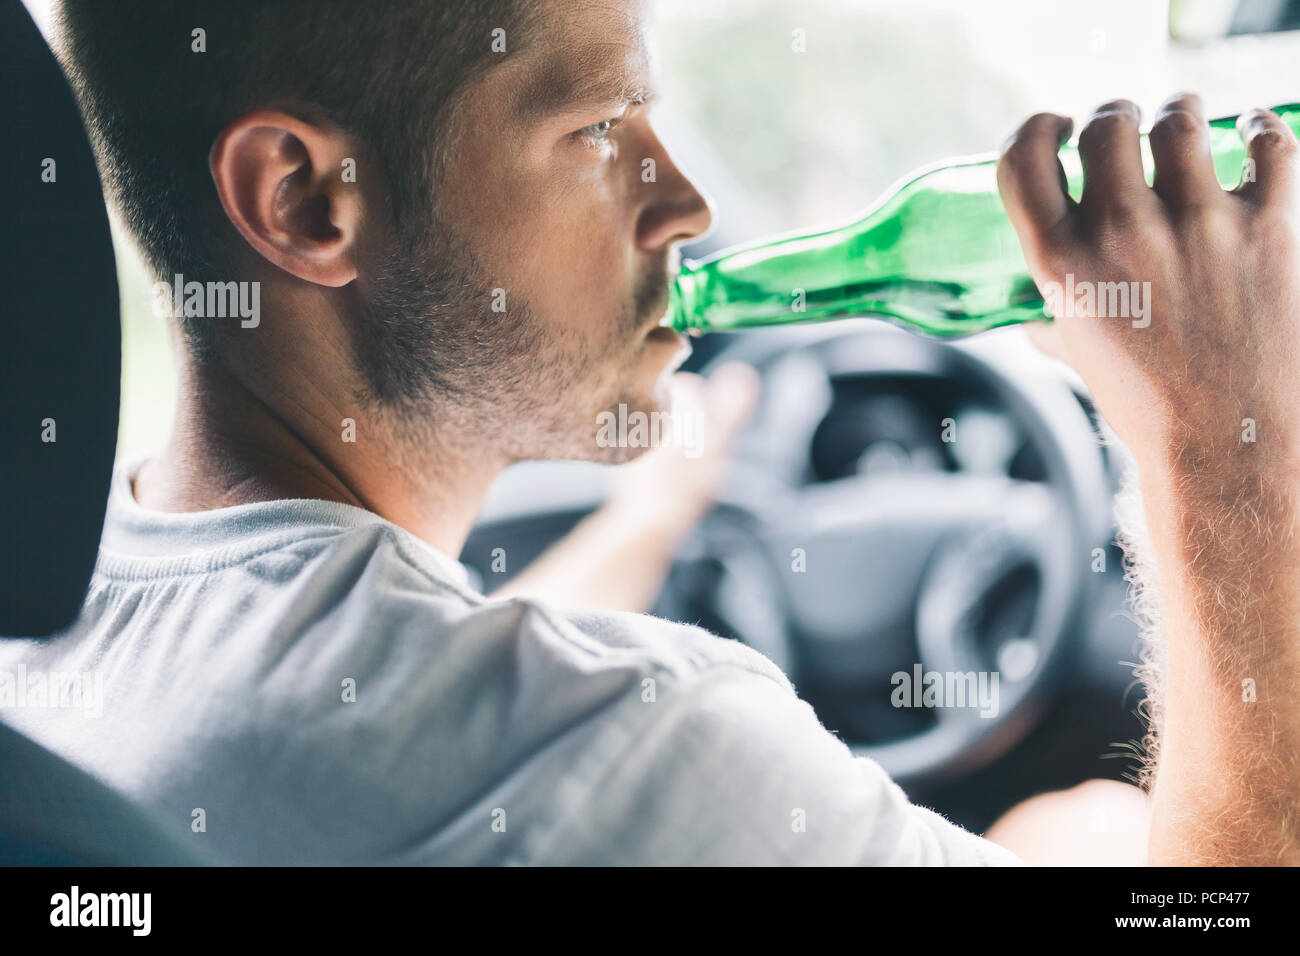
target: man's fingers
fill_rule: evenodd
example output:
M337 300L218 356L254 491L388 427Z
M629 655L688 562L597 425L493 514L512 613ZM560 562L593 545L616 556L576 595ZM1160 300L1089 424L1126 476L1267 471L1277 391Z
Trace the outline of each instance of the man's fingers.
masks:
M1150 204L1154 199L1146 182L1142 163L1139 131L1141 116L1139 108L1129 100L1116 100L1100 107L1089 119L1080 134L1078 146L1084 173L1084 187L1079 206L1086 217L1104 217L1129 214Z
M1237 122L1237 128L1246 144L1248 157L1242 183L1236 193L1260 205L1292 204L1297 196L1297 165L1300 160L1300 147L1295 134L1283 120L1270 110L1253 110L1241 115Z
M1209 127L1200 98L1196 94L1182 93L1169 98L1160 108L1149 134L1149 142L1155 163L1154 187L1157 194L1176 211L1180 207L1202 205L1222 198L1223 191L1216 175L1210 147Z
M1059 149L1070 134L1072 122L1069 118L1049 113L1039 113L1027 119L1003 147L997 169L998 185L1005 207L1031 265L1049 243L1053 233L1068 214L1071 207L1058 154Z
M751 419L757 405L761 384L757 373L750 365L737 361L730 361L721 365L713 371L705 382L707 408L710 419L707 425L710 429L717 444L728 445L734 437Z

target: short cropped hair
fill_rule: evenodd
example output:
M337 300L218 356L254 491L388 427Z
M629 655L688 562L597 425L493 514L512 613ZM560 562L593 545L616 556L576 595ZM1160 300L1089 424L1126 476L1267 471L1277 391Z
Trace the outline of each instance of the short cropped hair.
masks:
M231 269L230 235L208 167L210 149L221 130L240 115L258 108L280 109L308 122L329 121L368 144L392 186L390 211L400 238L412 244L434 215L444 138L459 91L493 59L494 30L506 29L525 4L516 0L135 0L63 0L56 19L56 46L75 90L94 143L106 189L158 278L169 281L176 272L202 282L228 280ZM210 354L212 323L182 321L187 342L198 355Z

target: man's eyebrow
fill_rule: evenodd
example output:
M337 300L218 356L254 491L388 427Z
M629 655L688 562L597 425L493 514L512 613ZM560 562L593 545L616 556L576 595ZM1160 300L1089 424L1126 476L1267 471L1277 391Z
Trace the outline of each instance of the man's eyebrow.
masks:
M519 116L528 121L546 116L584 113L601 107L635 105L647 102L653 98L655 92L647 84L618 70L573 69L566 65L555 65L541 71L526 86L519 100Z

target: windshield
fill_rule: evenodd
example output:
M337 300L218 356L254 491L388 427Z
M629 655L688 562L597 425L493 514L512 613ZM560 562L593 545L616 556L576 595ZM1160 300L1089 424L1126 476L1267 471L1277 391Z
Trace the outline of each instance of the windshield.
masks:
M1211 117L1300 100L1300 32L1234 37L1195 44L1170 39L1168 4L1154 0L986 0L958 4L947 0L736 0L702 3L697 0L662 0L657 5L663 103L657 122L683 164L718 203L717 230L693 252L848 217L912 169L940 159L995 150L1027 115L1044 109L1083 118L1099 104L1121 96L1136 101L1150 115L1171 90L1190 89L1201 93Z

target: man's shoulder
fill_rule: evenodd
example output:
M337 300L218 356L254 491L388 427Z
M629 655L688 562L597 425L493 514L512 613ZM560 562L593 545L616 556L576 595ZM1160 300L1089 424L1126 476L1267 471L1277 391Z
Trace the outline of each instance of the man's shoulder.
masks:
M383 725L457 730L444 738L487 750L510 740L524 748L541 747L558 733L599 736L612 724L640 724L639 705L667 687L678 699L717 679L731 686L757 687L797 702L790 680L771 660L749 647L692 625L624 611L564 609L533 598L489 599L449 572L446 558L397 528L373 526L346 532L312 556L287 585L280 608L262 619L269 629L272 654L253 655L250 660L274 661L273 669L255 676L270 709L302 726L332 724L332 732ZM336 708L342 687L351 695L342 726ZM304 680L317 686L303 694Z
M399 529L383 526L351 530L334 545L335 556L324 559L314 575L323 578L340 577L338 565L360 559L370 566L356 580L356 592L348 597L362 605L369 632L386 627L394 640L410 639L425 644L435 629L447 637L474 634L482 641L543 644L551 648L550 662L568 661L586 675L594 667L663 672L679 678L712 667L735 667L791 690L784 673L764 655L738 642L717 636L697 626L625 611L564 609L530 597L493 600L470 588L464 576L448 569L454 563Z
M263 737L268 726L292 729L280 750L284 765L264 769L273 776L295 767L291 786L309 767L312 780L329 782L332 807L385 808L382 834L401 861L516 862L548 860L561 855L554 839L593 805L661 787L674 760L715 763L713 723L747 723L746 709L771 707L774 697L801 707L782 671L756 651L693 626L626 612L564 610L527 597L492 601L453 580L405 537L384 529L352 531L317 555L292 588L313 596L311 607L280 616L270 654L256 656L268 664L256 676L259 701L232 733ZM369 858L372 834L358 830L342 858ZM508 816L508 835L499 837L492 828L496 811Z
M784 673L768 658L744 644L712 634L699 626L671 621L650 615L619 611L557 609L536 601L518 601L529 627L545 627L582 650L613 661L631 658L644 660L648 666L677 678L685 678L711 668L737 668L765 681L773 682L788 691L792 689Z

